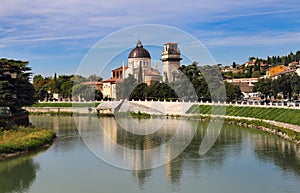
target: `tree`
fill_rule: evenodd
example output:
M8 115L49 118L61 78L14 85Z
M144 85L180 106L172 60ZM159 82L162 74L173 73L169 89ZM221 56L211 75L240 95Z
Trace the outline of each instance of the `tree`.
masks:
M86 79L89 81L95 82L100 81L102 81L102 77L95 75L97 74L93 74L91 75Z
M210 94L209 92L207 83L202 71L205 71L205 68L201 68L199 67L197 62L193 62L192 64L187 66L183 65L179 67L179 71L180 71L178 80L175 82L175 86L174 87L179 98L185 100L210 100Z
M73 83L75 85L80 83L83 82L87 81L88 80L84 77L80 75L73 75L71 79L70 79Z
M28 65L28 62L4 59L0 59L0 106L4 106L9 107L12 112L16 112L20 111L23 106L29 106L33 104L38 100L34 97L35 91L33 85L29 81L31 74L31 69Z
M300 93L300 78L295 72L291 78L291 84L293 91L293 93L297 95L297 97Z
M282 91L284 98L288 98L291 99L293 91L291 83L291 76L283 74L284 75L282 75L278 78L279 82L279 89Z
M143 77L142 66L140 62L139 66L138 77L138 83L142 83L143 81Z
M166 83L160 83L156 82L147 88L146 92L147 98L153 99L155 100L170 99L170 100L174 99L178 99L178 97L174 90Z
M61 92L60 92L63 98L72 98L72 91L73 83L71 81L67 81L63 83L62 82L61 88Z
M255 71L253 72L251 77L254 78L258 78L262 75L260 75L260 71Z
M225 82L226 93L227 95L227 100L230 101L236 100L242 98L240 97L244 95L242 93L239 86L237 85L232 84L227 82Z
M132 91L130 95L130 99L143 99L141 100L145 99L146 96L147 98L147 91L148 87L146 83L141 83L137 85Z
M271 95L272 91L272 81L269 79L259 79L257 83L254 85L253 90L255 92L261 92L264 96L266 98Z
M232 68L236 68L236 62L233 62L232 64Z
M88 85L82 84L78 84L73 87L73 96L77 96L81 100L87 100L85 101L94 100L101 100L103 97L102 93Z
M137 80L135 79L133 75L129 74L128 78L124 79L123 82L118 82L116 85L116 92L117 98L125 99L129 99L130 95L134 88L137 84Z

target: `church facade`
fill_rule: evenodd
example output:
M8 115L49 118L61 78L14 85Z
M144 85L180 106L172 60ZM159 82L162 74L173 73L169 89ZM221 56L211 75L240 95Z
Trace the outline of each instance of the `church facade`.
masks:
M170 82L174 81L178 73L178 69L180 65L181 58L180 55L180 51L176 42L165 43L162 52L161 63L162 61L162 73L159 72L158 64L157 60L152 68L151 56L148 50L144 48L141 41L138 40L135 48L130 51L128 58L127 65L124 61L121 67L112 70L112 74L111 78L103 81L103 85L102 89L103 96L107 98L116 98L116 84L123 81L124 79L128 78L130 74L134 76L134 78L138 80L139 83L146 83L148 86L156 82Z

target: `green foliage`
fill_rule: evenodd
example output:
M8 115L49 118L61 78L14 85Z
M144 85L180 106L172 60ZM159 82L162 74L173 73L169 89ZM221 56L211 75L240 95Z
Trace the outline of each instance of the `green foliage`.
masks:
M74 107L72 106L77 107L96 107L101 103L97 102L93 103L92 101L92 103L88 102L82 103L77 103L65 102L63 103L56 102L52 103L37 103L31 106L34 107Z
M272 91L272 80L268 79L259 79L257 83L254 85L253 90L254 92L258 92L258 91L262 93L265 97L266 98L268 97L266 96L271 96L273 92Z
M259 107L237 106L227 106L226 109L226 114L224 115L231 116L246 117L276 121L290 124L299 125L300 127L300 109L292 109L280 108L268 107L270 108L263 107ZM192 114L211 114L211 110L212 106L210 105L194 105L185 113ZM214 113L218 115L218 112Z
M242 124L243 126L254 125L257 127L255 128L263 127L268 128L274 130L278 134L286 134L294 140L300 140L300 133L290 129L278 126L261 120L266 120L274 121L291 124L296 125L300 125L300 109L271 108L259 107L253 107L231 106L227 106L225 115L228 116L240 117L237 119L225 118L226 123L231 123ZM210 116L212 107L211 105L194 105L185 113L192 114L204 116ZM218 111L218 106L215 106L214 109L215 110L214 115L223 115L222 110L222 106L219 106L220 111ZM262 119L260 120L251 120L243 119L243 117L247 117L251 118Z
M139 84L143 82L143 74L142 69L142 65L140 62L139 66L138 77L138 82Z
M195 62L187 66L183 65L178 68L180 72L176 77L175 81L170 82L158 83L158 82L148 86L144 83L137 84L138 81L131 75L121 83L117 83L117 98L124 98L138 100L138 99L145 100L143 99L164 100L192 100L190 101L201 100L206 101L212 98L216 101L222 101L226 99L225 89L228 89L227 94L227 98L230 100L238 98L242 95L239 87L229 84L224 85L221 73L218 77L219 70L219 66L204 66L202 67L198 66L196 62Z
M39 148L40 147L45 144L50 143L55 137L55 133L52 131L48 129L38 128L28 128L20 127L18 128L13 130L3 131L0 135L0 153L13 153L23 151L27 151Z
M129 77L123 80L123 82L118 82L116 85L116 94L117 98L124 99L129 99L130 95L137 84L137 80L135 79L133 75L129 74Z
M248 127L259 129L262 129L262 127L267 128L271 130L277 134L285 134L291 138L293 140L299 141L300 139L300 132L298 132L282 127L269 123L264 121L258 120L250 120L241 118L237 119L229 118L225 118L225 122L231 124L242 125Z
M102 81L102 77L97 76L96 74L94 74L90 75L87 79L87 81L97 82Z
M227 101L231 101L235 100L240 99L243 95L241 91L239 86L237 85L232 84L227 82L225 82L225 85L227 97Z
M31 75L30 71L32 70L28 66L28 62L4 59L0 59L0 106L4 106L9 107L12 112L16 112L20 110L24 106L32 105L36 102L36 98L34 96L35 90L33 86L29 81Z
M162 100L166 99L170 100L174 100L178 99L178 97L174 90L167 84L165 83L155 83L149 86L146 85L148 84L142 83L141 83L134 88L130 95L129 99L132 100L132 99L136 100L140 99L142 100L146 99L153 100Z
M104 97L103 96L100 90L95 90L95 89L88 85L82 84L76 84L78 85L74 85L73 90L73 94L74 96L78 96L82 99L80 100L88 100L86 101L95 100L100 100Z
M179 67L180 72L178 80L175 82L176 92L180 94L180 98L184 100L202 100L207 101L205 100L210 100L211 98L206 78L203 73L204 68L200 68L197 64L196 62L195 62L190 65L187 66L183 65ZM197 98L190 98L195 96L195 94Z
M54 77L42 77L41 75L37 75L33 77L33 85L36 90L35 96L40 100L53 101L53 94L59 94L61 99L72 100L73 94L78 96L74 99L77 100L79 95L86 100L101 100L103 97L101 91L95 89L88 85L80 84L88 81L96 82L102 80L102 78L94 74L86 78L80 75L59 75L58 78L55 72Z

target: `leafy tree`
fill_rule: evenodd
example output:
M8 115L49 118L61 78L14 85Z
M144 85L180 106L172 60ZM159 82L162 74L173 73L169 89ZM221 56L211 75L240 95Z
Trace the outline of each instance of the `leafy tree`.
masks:
M70 81L65 81L67 82L63 82L61 86L61 90L60 94L61 94L63 98L72 98L72 91L73 83Z
M31 69L28 65L28 62L12 60L4 59L0 59L0 106L5 106L9 107L12 112L20 111L23 106L29 106L35 103L36 99L34 96L35 90L33 86L29 81L31 74Z
M138 78L138 83L142 83L143 81L142 67L141 62L139 65Z
M240 97L244 95L242 93L239 86L237 85L232 84L227 82L225 82L226 93L227 95L227 100L230 101L236 100L242 98Z
M94 74L90 75L87 79L87 81L97 82L98 81L102 81L102 77L95 75L97 74Z
M70 80L72 81L74 85L87 81L88 80L84 77L80 75L73 75Z
M130 95L130 99L143 99L141 100L145 99L146 96L147 98L147 93L148 87L146 83L141 83L137 85L132 91Z
M137 84L137 80L135 79L133 75L129 74L129 77L123 80L123 82L118 82L116 85L116 92L117 98L125 99L129 99L131 93Z
M279 80L279 89L282 91L284 98L288 98L291 99L293 91L291 83L291 76L283 74L284 75L280 76L278 80Z
M260 75L260 71L255 71L253 72L251 77L254 78L258 78L262 75Z
M291 78L291 84L293 91L294 94L299 95L300 93L300 78L295 72Z
M101 100L103 97L102 93L100 91L96 90L90 86L88 85L82 84L78 84L73 87L73 96L77 96L81 100L87 100L85 101L94 100Z
M271 95L272 91L272 81L269 79L259 79L257 83L254 85L253 90L255 92L261 92L264 96L266 98Z
M148 88L146 92L147 94L147 98L156 100L169 99L178 99L178 97L174 90L166 83L159 83L157 82L148 87Z
M232 64L232 68L236 68L236 62L233 62Z

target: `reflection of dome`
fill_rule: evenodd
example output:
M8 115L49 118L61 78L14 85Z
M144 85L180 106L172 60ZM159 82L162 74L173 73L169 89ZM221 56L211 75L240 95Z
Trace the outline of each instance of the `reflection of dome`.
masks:
M143 47L143 46L140 40L139 39L136 46L137 47L133 49L130 53L128 57L129 58L151 58L150 55L150 53L144 48Z

